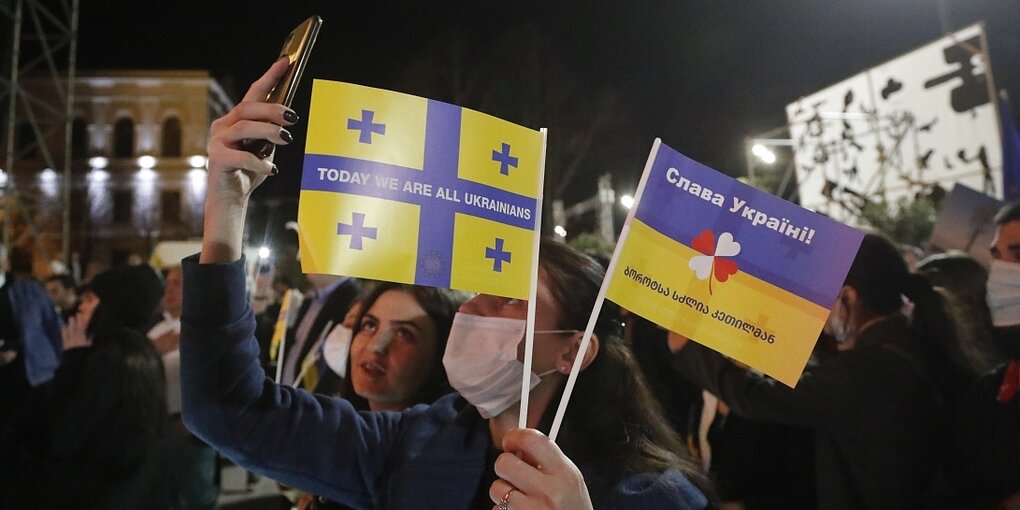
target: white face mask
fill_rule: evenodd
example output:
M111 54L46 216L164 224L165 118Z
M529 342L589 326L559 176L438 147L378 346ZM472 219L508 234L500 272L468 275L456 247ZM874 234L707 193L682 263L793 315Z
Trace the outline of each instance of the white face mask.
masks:
M987 302L991 313L993 325L997 327L1003 327L1020 325L1020 263L1013 263L1000 260L993 260L990 267L987 283Z
M353 334L352 330L342 325L337 325L329 334L326 338L323 345L323 358L328 367L342 378L345 378L347 374L347 365Z
M844 343L850 340L855 336L856 332L853 327L849 322L849 310L841 294L836 301L847 310L847 317L843 318L838 316L835 310L830 314L830 323L833 336L837 343Z
M526 320L494 317L487 317L457 313L453 321L443 359L443 363L451 386L470 403L476 407L482 417L487 419L496 416L520 400L523 363L517 359L517 351L526 329ZM529 389L538 385L542 377L557 371L553 369L541 374L530 373ZM570 333L574 330L556 330L552 331L537 331L534 333Z

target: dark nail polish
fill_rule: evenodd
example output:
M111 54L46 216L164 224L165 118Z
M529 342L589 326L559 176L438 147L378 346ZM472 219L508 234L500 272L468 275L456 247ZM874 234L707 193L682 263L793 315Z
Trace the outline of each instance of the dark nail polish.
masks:
M293 137L290 132L285 129L281 129L280 131L280 135L283 140L287 143L289 144L289 143L293 142Z
M272 167L271 171L270 169L270 174L275 176L276 175L280 172L279 171L278 167L274 164Z
M299 116L293 110L288 110L283 113L283 119L287 122L291 124L298 122Z

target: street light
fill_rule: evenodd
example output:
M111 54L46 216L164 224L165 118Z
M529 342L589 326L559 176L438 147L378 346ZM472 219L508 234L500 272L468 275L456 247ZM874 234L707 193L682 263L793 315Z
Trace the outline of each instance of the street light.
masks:
M776 159L776 154L762 144L758 143L752 147L752 153L756 156L763 162L766 164L771 164L775 163Z
M620 203L624 208L629 209L633 207L634 200L632 196L627 194L621 196Z
M108 158L100 156L90 157L88 161L90 167L94 169L105 169L108 164Z
M561 237L566 237L567 233L567 232L563 226L557 225L556 225L554 229L554 232Z
M145 155L138 158L137 161L138 166L143 169L150 169L154 167L156 163L156 158L150 155Z
M188 158L189 165L193 168L200 169L206 167L207 157L200 155L195 155Z
M258 255L261 260L265 260L269 258L271 254L271 250L267 247L265 246L261 246L258 251Z

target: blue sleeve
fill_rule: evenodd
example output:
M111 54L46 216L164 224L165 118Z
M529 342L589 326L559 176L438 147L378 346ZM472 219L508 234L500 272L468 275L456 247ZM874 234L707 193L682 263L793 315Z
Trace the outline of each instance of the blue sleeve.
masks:
M63 348L61 330L61 321L44 289L37 283L25 280L16 280L8 286L12 312L12 316L16 318L15 326L21 339L26 375L31 386L37 386L50 380L60 362L60 356Z
M708 500L682 473L675 469L670 469L658 474L644 473L630 476L622 480L615 486L609 501L597 506L614 509L669 509L700 510L708 507Z
M394 413L357 413L346 400L321 396L279 385L267 378L258 360L258 343L254 336L255 320L245 296L244 259L228 264L199 264L196 255L183 260L184 290L180 350L181 354L182 414L188 429L242 467L295 488L320 495L356 508L370 508L374 506L389 457L405 415Z

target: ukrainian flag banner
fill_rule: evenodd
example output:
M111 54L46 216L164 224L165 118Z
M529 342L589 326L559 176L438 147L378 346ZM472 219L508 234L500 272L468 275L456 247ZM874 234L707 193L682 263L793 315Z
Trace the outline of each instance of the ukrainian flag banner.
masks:
M527 299L537 247L545 145L545 132L531 130L472 110L410 95L339 82L314 80L298 216L302 267L305 272L337 274L478 292Z
M606 297L649 320L751 366L792 387L799 378L863 238L862 232L748 186L696 162L656 140L614 257Z

